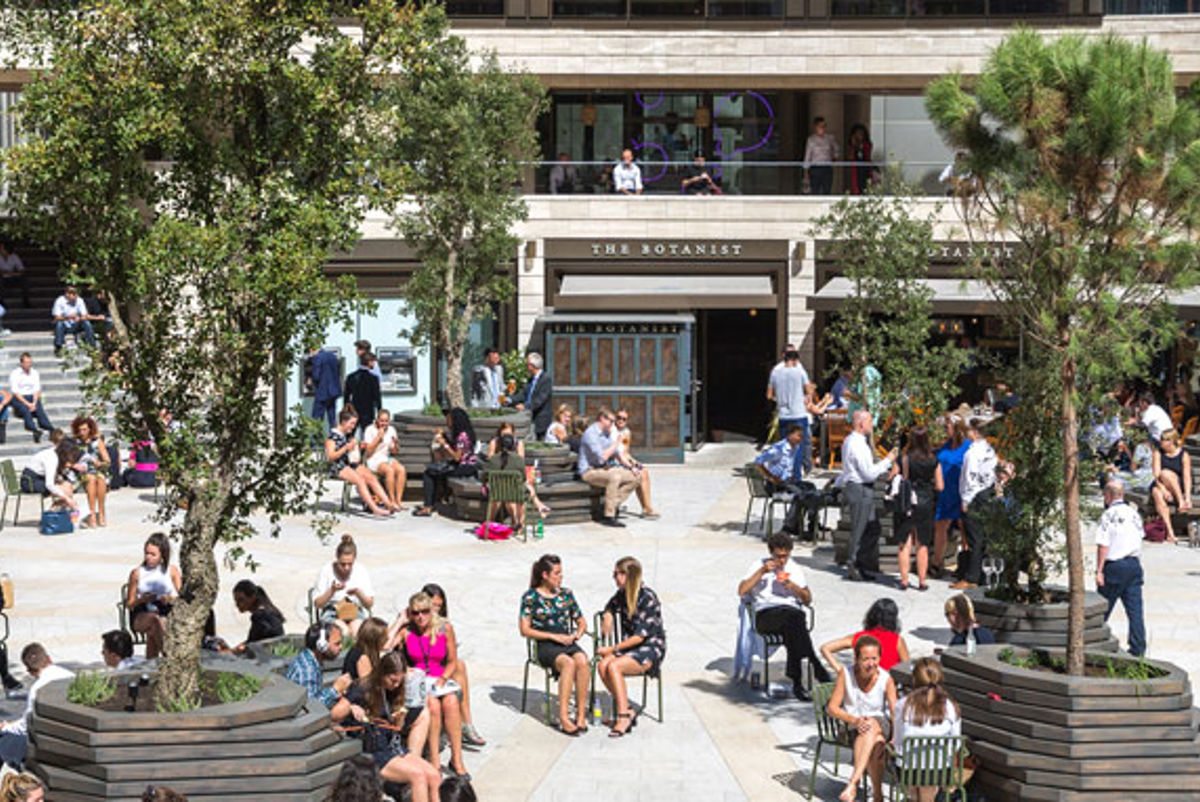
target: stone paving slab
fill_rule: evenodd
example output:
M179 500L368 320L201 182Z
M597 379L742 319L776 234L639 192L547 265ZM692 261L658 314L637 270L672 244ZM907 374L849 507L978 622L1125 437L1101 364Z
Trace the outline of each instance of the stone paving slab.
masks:
M376 586L376 613L389 619L424 582L435 581L447 588L452 616L470 670L474 719L489 745L465 756L482 800L612 799L614 778L622 777L619 798L719 800L797 799L807 789L815 732L811 707L790 698L776 700L729 681L737 622L736 584L765 549L757 529L742 535L747 496L744 481L731 471L754 456L748 445L708 445L682 466L653 466L655 505L665 513L660 521L642 521L631 498L622 531L588 524L556 526L543 541L482 543L473 538L466 523L404 514L384 521L351 514L334 531L352 533ZM631 554L643 562L646 581L662 598L669 645L664 672L665 724L643 717L630 737L612 740L596 728L576 740L564 736L542 723L540 674L533 672L527 712L518 711L525 647L517 631L518 599L528 585L530 564L544 551L563 556L566 584L575 591L589 618L612 595L611 568L616 559ZM58 662L99 660L99 634L117 625L115 601L150 532L150 494L127 489L110 495L108 527L54 538L40 536L30 522L0 530L0 567L17 583L9 653L15 665L24 643L40 639ZM817 614L815 644L853 631L873 599L884 596L896 599L912 654L927 654L950 637L940 610L950 593L947 582L932 581L929 593L845 582L832 563L832 548L824 543L816 548L798 546L793 558L812 586ZM262 584L287 617L287 631L303 630L306 592L324 561L332 559L333 543L320 544L307 518L286 519L279 539L259 538L249 545L261 567L258 573L223 568L217 612L218 632L233 643L242 640L250 623L233 608L229 589L246 576ZM1145 551L1147 624L1151 656L1179 663L1194 679L1200 676L1200 653L1193 649L1200 611L1200 549L1148 545ZM843 785L823 768L816 787L819 799L834 799ZM1119 608L1109 623L1124 644L1125 618ZM772 677L783 679L782 653L772 663ZM22 704L5 703L0 714L19 714ZM1089 560L1095 558L1090 531L1085 536ZM640 681L630 686L634 700L640 697Z

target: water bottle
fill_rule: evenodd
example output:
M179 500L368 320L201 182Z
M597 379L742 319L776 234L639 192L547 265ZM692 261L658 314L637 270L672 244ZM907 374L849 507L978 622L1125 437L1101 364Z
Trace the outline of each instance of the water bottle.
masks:
M593 725L598 729L601 725L602 714L600 705L598 699L593 707L592 715L593 717Z
M544 536L544 522L540 517L536 525L535 535L535 539L542 539Z
M975 634L973 628L969 628L966 637L966 653L969 655L975 655L977 646Z
M542 483L542 473L540 467L540 460L535 459L534 466L534 480L535 486L540 486Z

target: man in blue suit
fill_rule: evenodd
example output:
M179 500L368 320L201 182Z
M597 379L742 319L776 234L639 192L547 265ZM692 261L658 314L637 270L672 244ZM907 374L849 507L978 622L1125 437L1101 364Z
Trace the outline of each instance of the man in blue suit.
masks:
M333 352L315 348L311 353L311 374L308 381L313 391L313 404L310 416L317 421L326 418L330 430L335 424L337 400L341 395L341 383L338 357Z
M536 352L530 352L526 359L527 369L531 377L526 389L524 402L516 405L516 409L529 409L536 440L541 442L552 421L552 410L553 380L543 369L543 357Z

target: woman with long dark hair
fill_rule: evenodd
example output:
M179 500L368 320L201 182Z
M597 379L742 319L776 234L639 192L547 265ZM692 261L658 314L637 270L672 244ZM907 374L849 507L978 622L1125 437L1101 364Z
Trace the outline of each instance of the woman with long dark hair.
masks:
M636 725L637 718L630 708L625 677L643 675L661 667L666 648L661 605L656 593L642 583L642 565L634 557L624 557L617 562L612 575L617 589L604 608L601 624L603 634L608 635L619 620L621 640L597 650L599 675L612 695L614 706L610 737L622 737Z
M457 407L445 412L446 430L438 429L431 444L433 462L426 466L423 475L423 505L414 511L414 515L425 518L433 514L437 500L444 495L447 481L451 477L462 478L475 476L478 472L477 441L475 431L465 410Z
M902 635L898 608L895 602L888 598L881 598L874 602L865 614L861 630L853 634L827 642L821 646L820 651L827 664L836 672L840 666L835 656L837 652L852 649L861 638L869 635L880 647L880 666L885 670L909 659L909 651Z
M358 753L344 762L332 789L328 802L382 802L384 798L382 782L375 762L371 756Z
M246 652L249 643L284 636L284 616L272 602L265 589L251 580L243 578L234 587L232 593L235 605L239 612L251 614L251 624L246 640L231 651L237 653Z
M587 700L590 675L587 655L577 642L587 631L586 621L573 593L562 586L563 576L562 563L557 555L545 554L534 563L531 571L530 588L522 595L519 629L522 636L536 641L537 661L559 679L559 728L565 734L573 737L586 731ZM576 720L572 722L569 716L569 703L573 688L576 696Z
M169 614L181 588L182 580L178 567L170 564L171 549L169 540L163 532L151 534L145 542L143 552L143 562L131 570L128 580L126 604L134 631L145 634L147 639L146 654L147 660L160 656L164 644Z
M895 522L896 539L901 543L898 553L899 586L901 590L908 590L911 553L915 544L919 591L927 591L926 577L929 561L929 548L934 542L934 511L936 495L944 489L944 484L941 465L932 451L928 430L923 426L916 426L910 430L906 449L900 465L901 472L908 481L915 500L911 507L909 517Z

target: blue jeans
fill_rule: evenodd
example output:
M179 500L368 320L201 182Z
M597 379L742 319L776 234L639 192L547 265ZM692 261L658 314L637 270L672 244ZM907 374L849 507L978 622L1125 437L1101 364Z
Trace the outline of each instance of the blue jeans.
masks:
M792 426L797 425L803 429L803 436L800 444L795 452L793 478L797 481L802 478L806 470L811 464L809 454L811 435L810 422L808 418L798 419L780 418L778 422L779 440L786 438L788 429Z
M61 320L54 323L54 348L61 349L64 345L66 336L70 334L81 335L87 345L94 347L96 343L94 333L90 321L80 320L72 322Z
M44 409L40 397L31 411L26 405L15 400L10 403L11 408L15 408L24 421L25 430L36 432L39 427L48 431L52 430L53 426ZM27 401L32 401L34 396L22 396Z
M1138 558L1131 556L1117 561L1106 561L1103 568L1104 585L1098 588L1098 592L1108 601L1108 607L1105 617L1106 622L1119 598L1122 603L1128 620L1129 652L1135 656L1145 655L1146 643L1143 610L1142 588L1144 583L1144 573Z

